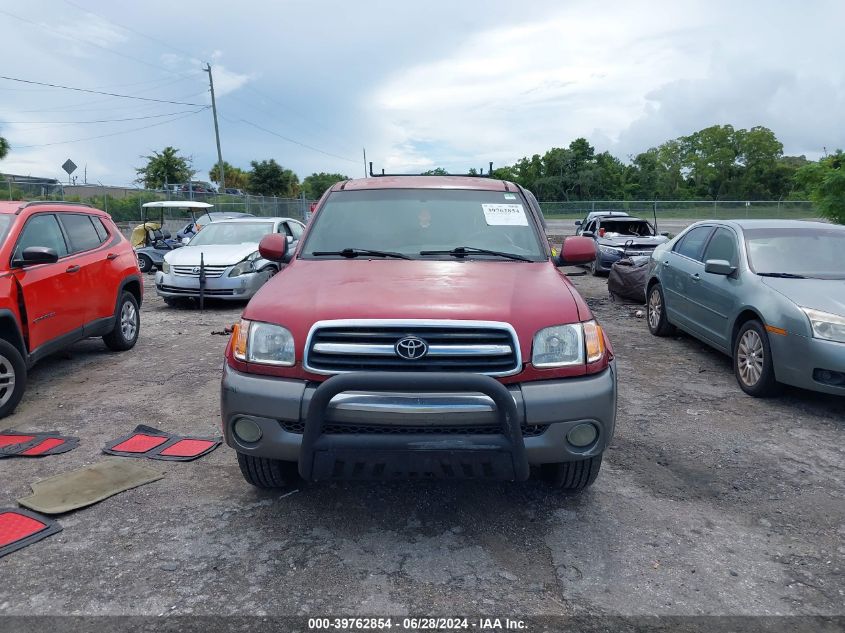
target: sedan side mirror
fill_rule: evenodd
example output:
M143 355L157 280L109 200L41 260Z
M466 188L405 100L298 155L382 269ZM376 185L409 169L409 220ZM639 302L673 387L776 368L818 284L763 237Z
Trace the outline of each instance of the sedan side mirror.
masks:
M578 220L574 222L575 226L580 226L582 225L582 221L580 220Z
M259 244L259 252L261 257L269 261L278 262L287 261L286 255L288 254L288 243L285 235L276 233L264 235Z
M720 275L728 276L732 274L736 271L736 267L732 266L729 261L723 260L712 259L705 262L705 272Z
M38 246L32 246L24 249L21 254L21 258L15 261L14 264L20 266L53 263L57 262L59 258L57 253L53 248Z
M564 239L558 259L557 266L585 264L594 261L597 255L595 241L587 237L579 236L571 236Z
M591 231L583 231L581 234L582 237L591 238L593 238L595 234Z

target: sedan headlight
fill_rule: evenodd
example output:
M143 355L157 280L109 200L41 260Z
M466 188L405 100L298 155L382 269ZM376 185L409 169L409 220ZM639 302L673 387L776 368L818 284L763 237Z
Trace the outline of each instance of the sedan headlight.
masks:
M162 265L161 269L164 274L169 274L170 272L170 264L165 260Z
M601 327L594 321L549 327L538 331L533 340L532 363L535 367L542 368L561 367L596 362L601 359L605 352L604 340Z
M812 309L805 308L801 308L802 310L809 319L814 337L817 338L836 342L845 343L845 317Z
M232 335L233 343L233 354L238 360L263 364L282 366L293 366L295 361L294 342L293 336L290 331L279 325L243 319L236 325Z
M600 244L599 248L602 253L609 255L616 255L620 256L623 255L624 251L618 248L601 245Z
M252 254L234 266L228 276L231 277L236 277L245 274L255 272L254 262L258 256L258 252Z

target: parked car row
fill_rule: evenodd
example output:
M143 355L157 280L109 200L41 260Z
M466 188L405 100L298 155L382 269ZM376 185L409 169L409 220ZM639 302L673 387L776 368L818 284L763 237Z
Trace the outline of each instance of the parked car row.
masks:
M748 221L696 223L674 238L656 234L649 222L626 215L588 217L580 235L569 237L553 252L546 236L541 210L533 195L513 183L485 178L442 176L392 176L343 181L331 187L315 207L308 227L290 218L208 218L186 244L167 248L155 277L156 292L168 303L201 297L249 301L227 344L221 387L221 411L224 440L235 450L243 478L257 487L282 487L295 479L472 478L522 481L535 471L563 491L578 492L594 483L615 430L618 371L611 341L560 266L592 265L604 247L649 252L647 325L652 334L663 337L677 328L732 356L739 387L754 396L772 395L782 383L845 396L845 273L841 266L845 228L816 222ZM131 246L105 213L80 205L41 203L0 203L4 329L0 333L0 416L10 413L21 396L27 367L46 354L86 336L102 336L111 349L130 349L138 338L142 276ZM162 229L152 229L154 244L167 239ZM140 231L150 240L146 221Z

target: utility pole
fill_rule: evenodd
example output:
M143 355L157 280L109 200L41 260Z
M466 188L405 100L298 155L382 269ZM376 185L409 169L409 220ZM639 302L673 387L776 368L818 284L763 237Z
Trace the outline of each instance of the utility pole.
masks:
M218 158L218 165L220 182L219 185L219 190L225 190L225 178L223 161L220 140L217 114L212 72L210 64L206 62L206 66L203 70L208 73L209 79L215 133Z
M366 150L367 149L363 148L364 169L364 175L365 179L368 176L367 171L367 165Z

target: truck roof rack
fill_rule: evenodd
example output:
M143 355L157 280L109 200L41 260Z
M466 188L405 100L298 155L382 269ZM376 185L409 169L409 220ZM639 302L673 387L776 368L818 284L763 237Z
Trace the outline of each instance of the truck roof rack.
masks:
M411 176L454 176L471 177L490 178L493 170L493 161L489 162L489 169L486 175L482 167L478 173L454 174L395 174L385 173L383 168L380 173L374 173L372 160L369 163L369 177L388 177Z
M38 205L44 205L49 204L49 205L72 206L79 207L94 208L92 205L84 203L78 202L54 201L48 200L35 200L31 201L25 202L17 209L16 214L18 214L27 207Z

